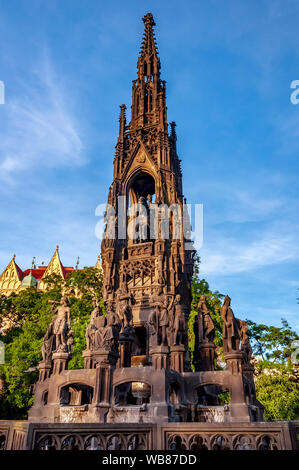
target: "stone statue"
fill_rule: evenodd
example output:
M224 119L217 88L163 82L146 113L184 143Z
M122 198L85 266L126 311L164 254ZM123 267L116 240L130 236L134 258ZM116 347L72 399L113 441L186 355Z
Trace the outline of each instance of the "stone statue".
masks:
M148 206L145 197L141 196L138 200L137 210L136 217L138 221L136 224L134 239L135 243L138 243L143 242L148 240L149 234Z
M213 342L215 338L215 328L209 312L205 295L202 295L200 298L197 309L198 313L197 319L198 335L198 342L200 343L209 342Z
M119 333L122 325L118 314L115 312L113 302L109 301L107 303L106 327L106 332L104 336L103 346L107 350L111 350L118 352L118 345Z
M158 294L155 297L154 309L151 314L149 318L149 322L153 327L154 330L152 334L155 335L156 341L156 345L167 345L167 328L169 324L168 303L168 299L166 295L160 290Z
M240 320L241 330L241 350L242 350L244 354L243 359L245 364L249 364L253 353L250 343L249 337L248 334L248 326L246 321L244 321Z
M173 311L174 312L173 316L172 329L173 332L172 337L172 344L170 345L179 345L184 344L186 329L185 319L184 308L182 304L182 299L180 294L179 294L175 296Z
M47 363L51 362L52 358L52 354L55 347L55 338L53 334L53 327L52 322L47 331L44 337L41 352L42 350L42 353L43 361Z
M132 332L133 328L133 321L132 308L131 308L133 301L132 297L124 286L120 291L118 296L119 306L120 304L119 312L121 320L122 325L121 329L121 333L128 333Z
M223 306L221 308L221 317L224 323L223 326L223 333L222 337L223 339L223 343L224 353L229 353L235 351L239 351L240 341L240 324L238 319L236 319L231 308L230 304L231 300L229 296L226 296L224 300Z
M86 330L86 341L87 349L90 350L98 349L101 342L103 323L105 327L105 318L103 316L102 308L98 305L98 301L95 297L92 301L94 308L91 314L91 318ZM103 319L104 318L104 322Z
M43 360L47 362L51 361L53 352L71 352L73 341L73 333L70 329L70 324L71 320L70 315L71 314L70 309L68 305L68 298L65 296L63 296L58 306L56 307L54 306L58 303L50 300L49 303L52 304L51 309L53 313L56 313L44 337L42 349Z
M55 335L56 351L68 352L67 339L68 334L70 330L70 309L68 305L68 298L64 295L61 299L60 304L54 311L57 313L53 320L53 334Z

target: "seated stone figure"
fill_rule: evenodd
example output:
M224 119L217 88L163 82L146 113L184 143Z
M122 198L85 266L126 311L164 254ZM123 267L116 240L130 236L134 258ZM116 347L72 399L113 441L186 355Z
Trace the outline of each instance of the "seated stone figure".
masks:
M87 349L90 350L98 349L100 344L99 337L99 332L106 324L106 320L96 298L94 298L93 301L94 310L92 311L90 323L88 325L86 331L86 341Z

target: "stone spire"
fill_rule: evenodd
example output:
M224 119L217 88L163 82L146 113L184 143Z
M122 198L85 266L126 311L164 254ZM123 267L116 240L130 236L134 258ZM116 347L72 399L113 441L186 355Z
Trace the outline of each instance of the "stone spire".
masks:
M148 13L142 18L145 25L143 40L140 53L137 64L137 80L133 80L132 99L131 116L130 131L144 126L154 125L163 131L167 131L166 102L166 95L165 82L160 79L160 61L155 40L153 27L155 24L152 14Z
M138 61L138 71L142 74L147 77L151 77L155 73L159 74L160 64L155 38L153 27L155 24L152 14L148 13L143 17L143 21L145 25L145 29L140 54ZM158 67L155 70L155 65ZM141 67L143 64L143 68Z

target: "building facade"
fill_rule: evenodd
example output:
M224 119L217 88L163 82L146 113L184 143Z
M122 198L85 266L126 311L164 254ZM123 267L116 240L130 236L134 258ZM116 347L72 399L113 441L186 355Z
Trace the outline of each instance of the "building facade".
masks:
M59 246L56 246L56 249L48 265L43 265L36 267L33 261L32 267L24 270L21 269L16 262L16 256L14 255L9 263L0 276L0 296L3 295L8 296L13 293L17 293L28 288L34 288L41 291L46 289L45 279L50 275L55 274L63 279L70 275L77 268L71 267L65 267L62 263L59 254ZM95 267L101 270L102 269L99 257L95 266Z

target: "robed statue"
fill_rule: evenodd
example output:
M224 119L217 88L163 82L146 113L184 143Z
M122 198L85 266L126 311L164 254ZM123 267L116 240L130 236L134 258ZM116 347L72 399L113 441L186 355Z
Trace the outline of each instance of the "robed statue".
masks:
M230 297L226 296L224 300L223 306L221 308L221 317L223 321L223 336L222 334L224 353L229 353L235 351L239 351L240 345L240 321L235 317L230 305L231 301Z
M198 338L198 342L201 343L209 342L213 342L215 338L215 329L213 321L210 315L209 309L207 303L206 296L202 295L200 298L197 309L198 313L197 318Z

